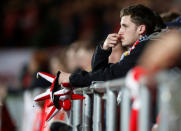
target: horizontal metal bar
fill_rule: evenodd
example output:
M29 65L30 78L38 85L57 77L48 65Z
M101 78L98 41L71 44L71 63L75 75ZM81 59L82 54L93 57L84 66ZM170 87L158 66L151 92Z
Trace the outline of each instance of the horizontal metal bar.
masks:
M112 91L118 91L122 88L124 87L125 83L125 79L121 78L122 79L118 79L104 82L100 83L96 83L90 86L90 89L94 89L92 90L102 93L106 92L107 88L108 89Z
M88 94L93 94L95 92L103 93L106 92L107 88L108 89L112 91L118 91L122 88L124 87L125 83L125 79L123 78L119 79L117 79L109 81L104 82L102 81L94 81L93 84L90 85L90 87L86 87L74 89L74 93L79 94L83 94L83 91Z
M82 88L78 88L73 90L74 93L77 94L83 94L84 91L86 94L93 94L94 91L92 91L94 90L89 87L84 87Z

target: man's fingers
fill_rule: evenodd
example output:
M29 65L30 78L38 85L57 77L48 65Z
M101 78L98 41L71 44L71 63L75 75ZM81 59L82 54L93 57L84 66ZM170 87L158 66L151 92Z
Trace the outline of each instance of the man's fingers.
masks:
M59 78L59 84L63 83L64 82L69 82L69 78L70 74L71 73L61 72L61 74Z
M111 37L118 37L120 36L116 33L111 33L113 34L109 34L108 37L108 38Z
M117 44L119 42L116 40L109 40L109 44Z
M109 35L111 36L107 37L107 40L111 42L111 43L115 43L116 41L116 43L120 41L120 36L116 34L112 34L114 35Z
M110 43L109 47L113 47L112 48L116 46L117 46L117 44L113 44L112 42L112 44Z
M107 39L111 40L118 41L119 38L117 37L110 37Z
M113 34L109 34L105 41L103 45L103 49L107 50L108 49L111 47L115 47L119 42L120 41L119 38L120 36L116 33L111 33Z
M116 40L107 40L104 44L103 49L104 48L105 49L112 47L115 47L118 43L118 41ZM104 47L105 45L107 47L105 48Z

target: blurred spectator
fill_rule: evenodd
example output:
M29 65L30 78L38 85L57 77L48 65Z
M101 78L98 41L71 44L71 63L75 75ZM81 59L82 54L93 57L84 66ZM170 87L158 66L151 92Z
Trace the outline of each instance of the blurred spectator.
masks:
M162 17L162 18L164 22L170 22L174 20L179 16L181 15L181 13L177 12L166 12L159 15Z
M84 69L90 71L91 69L91 61L93 53L95 48L95 44L92 43L92 42L84 40L81 41L77 41L73 43L68 47L66 52L66 56L63 57L66 57L66 62L67 70L68 72L72 72L76 70L82 68L80 69Z
M154 41L145 51L141 57L139 61L139 64L146 68L148 70L155 73L156 72L163 70L168 69L175 66L179 66L180 62L179 62L181 46L180 41L181 41L180 37L180 33L179 32L175 30L171 30L171 31L164 33L160 36L158 40Z
M155 104L156 92L156 88L157 86L156 81L154 75L162 71L171 69L177 67L177 68L181 68L181 64L179 60L180 60L181 54L181 33L176 30L171 30L167 32L160 35L159 39L156 40L152 42L144 52L139 61L139 65L145 69L147 73L146 74L146 78L145 76L147 86L152 94L152 104ZM154 125L152 131L157 131L158 129L159 120L158 122L157 120L157 124ZM154 111L156 106L151 107L153 108L152 111Z
M150 44L143 53L138 62L139 66L143 67L145 73L144 76L145 81L149 90L151 94L152 111L151 114L153 122L155 123L152 128L152 131L158 131L159 127L159 115L157 117L157 121L156 118L156 114L159 114L156 110L156 101L157 94L156 90L157 86L157 82L155 79L155 75L160 72L166 70L172 69L176 67L176 68L180 68L181 67L180 60L179 62L181 55L181 34L178 30L173 30L169 29L171 30L166 30L161 33L154 36L151 43ZM171 14L168 18L170 22L166 25L170 28L176 28L178 29L180 26L180 17L173 21L171 20L175 19ZM173 16L176 17L178 16Z
M82 43L80 42L75 42L73 43L68 47L65 55L67 56L65 56L66 58L66 63L68 71L68 72L72 72L76 70L76 69L80 67L78 67L77 55L76 55L78 50Z
M169 27L167 28L181 28L181 15L179 16L174 20L170 22L168 22L165 24Z
M35 51L29 63L27 64L29 65L25 65L24 69L22 71L21 82L22 80L22 87L25 89L32 89L37 87L38 86L42 87L43 86L41 82L38 82L41 80L37 80L36 75L37 72L49 72L49 66L48 68L49 64L48 66L49 58L47 52L43 50L38 50L36 51Z
M79 41L79 43L82 43L78 49L76 55L77 59L78 67L79 68L83 69L87 71L91 71L91 62L94 50L95 50L95 45L88 41Z
M49 73L49 68L48 66L49 58L47 53L46 50L37 50L37 52L36 50L27 66L26 64L25 70L23 70L21 79L22 81L22 86L25 90L23 98L24 100L24 110L23 115L22 130L31 131L35 128L33 125L34 119L36 119L37 115L39 115L42 113L41 110L35 110L35 108L33 108L33 101L34 97L42 91L43 88L45 90L50 84L50 83L42 79L37 79L36 76L37 72L45 72ZM41 125L41 120L39 124L37 122L38 130L43 127ZM43 103L42 105L44 105Z
M55 76L56 76L57 73L60 68L62 68L62 70L67 71L66 55L66 50L67 52L66 48L57 48L59 49L54 49L54 52L51 52L51 56L49 62L50 73Z

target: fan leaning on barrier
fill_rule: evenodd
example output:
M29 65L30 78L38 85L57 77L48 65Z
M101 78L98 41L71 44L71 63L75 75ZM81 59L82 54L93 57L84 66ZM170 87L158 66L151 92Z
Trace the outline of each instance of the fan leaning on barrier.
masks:
M42 72L38 72L37 74L37 78L41 77L42 78L46 79L48 82L52 83L51 86L52 87L45 92L39 95L34 98L34 101L37 102L49 99L52 101L48 104L48 107L51 107L52 105L52 108L48 115L46 117L46 121L48 121L54 117L58 112L61 108L62 109L65 111L69 111L71 108L71 100L85 99L86 98L80 95L76 94L73 93L73 89L74 88L70 87L69 83L61 83L61 85L58 84L58 79L60 75L60 72L57 73L57 77L54 76L47 73Z

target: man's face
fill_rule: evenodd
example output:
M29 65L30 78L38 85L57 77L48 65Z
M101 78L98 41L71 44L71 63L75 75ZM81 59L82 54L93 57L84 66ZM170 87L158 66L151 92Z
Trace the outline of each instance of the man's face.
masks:
M130 15L126 16L123 16L121 19L120 26L121 26L118 33L120 36L120 40L123 48L124 47L128 48L130 47L141 37L139 31L138 31L139 29L137 25L131 21Z

